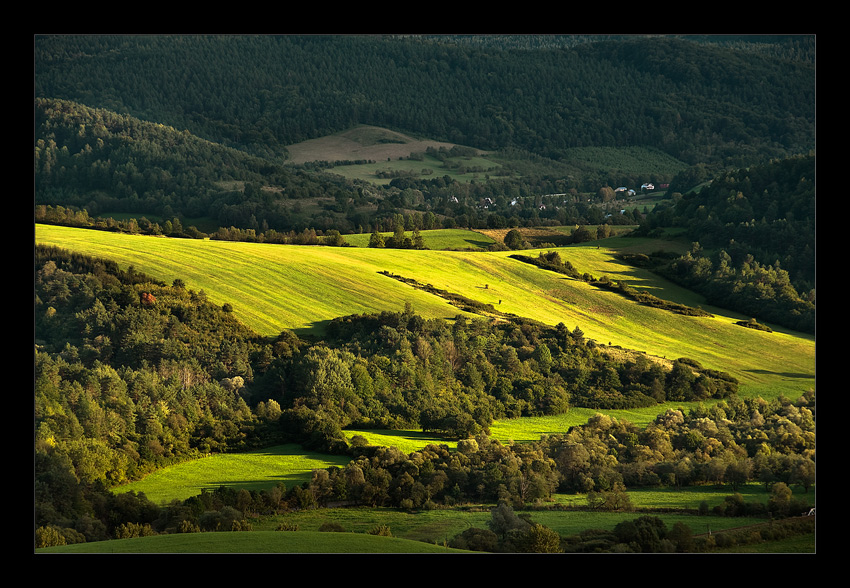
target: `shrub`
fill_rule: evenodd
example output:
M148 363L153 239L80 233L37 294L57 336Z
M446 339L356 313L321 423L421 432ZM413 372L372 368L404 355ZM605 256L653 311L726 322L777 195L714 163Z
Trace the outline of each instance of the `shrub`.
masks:
M368 530L368 534L373 535L389 537L393 537L389 526L383 524L379 524L369 531Z

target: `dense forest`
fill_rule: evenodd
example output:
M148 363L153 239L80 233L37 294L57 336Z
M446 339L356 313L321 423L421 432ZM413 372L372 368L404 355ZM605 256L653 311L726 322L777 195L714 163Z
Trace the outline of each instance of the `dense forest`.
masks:
M767 38L775 47L773 54L668 37L605 39L575 45L527 50L490 44L454 43L450 39L374 36L46 36L35 39L36 95L71 100L183 129L203 138L259 154L285 156L285 145L365 124L410 131L438 139L489 150L512 147L556 159L573 146L652 145L690 164L714 161L743 164L742 155L772 157L813 146L814 88L813 36Z
M709 303L801 331L815 332L815 223L816 217L815 156L786 158L759 166L731 171L718 177L700 189L685 194L677 193L654 208L634 235L658 234L662 228L683 227L694 246L683 256L672 260L656 259L654 269L669 278L705 295Z
M422 509L472 500L498 501L515 506L542 501L556 491L587 492L594 508L624 508L625 488L714 482L735 486L755 479L782 489L791 484L811 486L814 473L814 395L771 402L737 398L735 380L684 358L662 365L640 354L618 362L578 330L519 321L497 325L484 320L424 321L409 308L399 312L337 318L324 341L307 341L287 332L266 340L240 327L226 307L216 307L177 280L171 285L158 283L131 269L53 248L38 248L36 257L35 460L36 526L73 542L139 535L140 530L182 532L235 528L246 512L274 512L338 502ZM161 467L213 451L233 451L285 441L352 456L349 466L316 471L308 485L257 492L205 493L183 503L160 509L138 494L111 495L107 489ZM488 426L494 418L560 413L572 406L619 407L702 399L715 401L689 413L670 408L646 429L599 414L582 427L532 443L506 446L488 437ZM435 444L407 456L395 449L368 446L357 436L348 441L340 432L347 426L417 427L460 440L457 453ZM748 506L735 501L716 515L768 508L777 514L795 512L801 507L787 496L765 506Z

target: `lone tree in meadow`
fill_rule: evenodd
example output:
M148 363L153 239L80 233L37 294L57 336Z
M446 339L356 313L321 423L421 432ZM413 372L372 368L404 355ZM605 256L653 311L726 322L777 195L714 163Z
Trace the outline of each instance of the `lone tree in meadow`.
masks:
M511 229L505 236L504 240L504 244L510 249L514 250L519 249L523 246L524 242L522 235L519 230L515 229Z
M376 229L370 236L369 247L374 248L382 248L386 245L383 237Z

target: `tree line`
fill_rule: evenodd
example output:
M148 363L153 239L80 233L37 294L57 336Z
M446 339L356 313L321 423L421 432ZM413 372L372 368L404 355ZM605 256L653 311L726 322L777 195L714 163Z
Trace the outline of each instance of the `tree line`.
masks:
M705 295L709 303L804 332L814 332L816 308L815 269L815 155L781 160L720 175L703 188L684 195L675 193L670 201L657 205L634 235L657 235L663 228L682 227L693 240L691 250L673 260L656 257L654 270L688 288Z

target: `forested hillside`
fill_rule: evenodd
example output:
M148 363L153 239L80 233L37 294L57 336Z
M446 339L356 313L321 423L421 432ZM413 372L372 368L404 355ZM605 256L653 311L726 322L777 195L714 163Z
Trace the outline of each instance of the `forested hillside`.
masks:
M489 150L513 147L556 159L571 146L647 145L657 147L691 164L718 161L740 164L757 152L761 158L781 156L814 146L814 63L671 38L637 38L583 43L574 47L527 50L440 42L430 39L359 36L66 36L36 38L36 96L71 100L187 130L201 137L263 155L285 155L285 145L363 124L383 126ZM814 37L786 37L785 46L812 48Z
M169 228L161 226L161 232L169 236L194 236L198 231L182 225L181 218L208 217L219 226L247 227L258 222L255 211L264 225L288 230L295 225L284 203L318 197L333 198L339 190L348 198L354 192L352 187L335 176L319 176L285 168L280 164L213 143L163 125L144 122L132 117L64 101L37 99L35 105L35 152L36 204L70 210L56 216L56 222L86 226L103 213L128 213L138 220L148 215L168 220ZM104 229L116 227L118 223L107 218L102 221ZM264 190L260 187L272 187L274 191Z
M806 156L787 159L749 168L733 170L715 179L704 187L684 195L677 193L654 209L636 234L650 234L666 227L685 227L687 236L694 244L687 254L667 264L663 262L657 269L666 276L704 294L711 304L732 309L801 331L815 332L815 225L816 219L815 156Z
M286 332L273 340L261 340L234 321L226 308L215 307L177 280L170 286L104 262L50 248L36 250L35 454L35 524L71 542L100 540L148 532L193 532L242 522L244 512L276 512L292 508L314 508L336 500L365 505L419 508L483 500L518 504L549 498L554 491L591 492L598 508L622 509L625 488L724 481L734 486L755 479L811 486L814 468L814 395L774 402L737 398L735 380L684 358L662 365L639 354L617 361L576 329L517 321L496 326L485 320L427 321L409 311L340 318L331 325L326 343L309 342ZM205 493L182 504L157 507L138 494L111 495L107 489L163 466L210 452L238 450L285 441L352 456L349 466L316 471L310 485L256 492ZM622 407L692 399L716 400L688 414L669 409L645 430L600 414L582 427L532 443L506 446L486 436L493 418L559 413L571 406ZM369 447L356 437L350 443L341 434L341 426L419 427L461 439L457 452L433 445L407 456L395 449ZM768 507L781 517L802 507L789 500Z
M812 36L703 42L672 38L557 37L525 46L520 38L475 38L347 36L38 36L35 41L35 162L36 204L51 207L49 221L88 225L95 216L134 216L142 231L189 237L231 227L256 234L315 231L362 232L393 230L396 213L434 214L440 225L478 228L550 224L600 224L607 218L600 204L613 199L615 186L704 181L727 169L808 152L814 147L814 77ZM397 178L384 189L324 173L320 167L286 165L286 145L359 126L377 125L475 149L489 149L502 171L475 182L459 182L445 176L422 179ZM643 170L622 168L606 149L630 148L656 160Z

